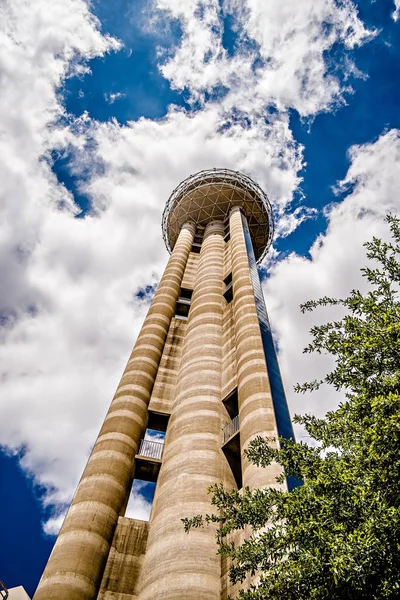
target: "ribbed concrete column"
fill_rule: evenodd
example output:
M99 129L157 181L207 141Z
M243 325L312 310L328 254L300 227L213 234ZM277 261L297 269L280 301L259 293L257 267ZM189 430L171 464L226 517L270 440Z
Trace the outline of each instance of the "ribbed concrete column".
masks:
M185 338L177 386L176 398L167 432L164 454L153 507L139 600L220 600L220 560L216 554L215 531L213 527L192 530L189 535L184 532L181 517L210 512L210 498L206 491L209 486L222 480L223 474L223 456L221 450L222 405L221 400L221 378L222 312L224 229L221 222L214 222L207 225L200 255L199 264Z
M171 319L173 315L187 259L193 242L194 226L188 223L182 229L119 385L84 472L35 596L34 600L95 600L118 518L125 501L132 478L134 459L148 419L147 408Z
M248 486L252 489L270 486L277 486L275 479L281 471L279 465L272 465L267 468L258 468L247 460L243 455L243 450L247 448L250 441L258 436L278 437L271 393L265 358L253 289L251 280L242 222L242 215L239 208L235 207L232 211L230 217L230 229L232 260L232 274L235 330L239 410L243 486Z

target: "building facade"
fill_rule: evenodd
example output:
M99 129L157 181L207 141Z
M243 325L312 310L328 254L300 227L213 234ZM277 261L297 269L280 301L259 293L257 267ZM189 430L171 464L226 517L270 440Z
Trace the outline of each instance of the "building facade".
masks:
M293 433L257 269L269 246L273 235L273 222L270 204L265 194L250 178L234 171L213 169L191 176L179 185L168 200L163 216L163 235L171 255L83 474L34 598L38 600L220 600L236 593L230 586L227 563L216 554L215 529L211 526L185 533L181 519L211 512L208 486L221 482L228 488L277 486L278 465L258 469L245 458L243 451L256 436L292 437ZM133 479L157 482L149 523L124 517ZM166 431L164 444L143 439L146 429Z

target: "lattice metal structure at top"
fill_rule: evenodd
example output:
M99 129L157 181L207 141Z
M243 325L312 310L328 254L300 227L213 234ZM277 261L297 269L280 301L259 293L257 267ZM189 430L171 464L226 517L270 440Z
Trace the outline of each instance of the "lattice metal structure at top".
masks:
M188 177L175 188L167 202L163 213L162 222L163 238L169 252L173 249L181 228L188 221L195 223L198 231L203 230L210 221L228 219L231 208L235 206L240 206L246 215L254 249L255 256L258 264L262 261L266 254L273 238L274 226L271 205L265 192L250 178L242 173L227 169L213 169L202 171Z

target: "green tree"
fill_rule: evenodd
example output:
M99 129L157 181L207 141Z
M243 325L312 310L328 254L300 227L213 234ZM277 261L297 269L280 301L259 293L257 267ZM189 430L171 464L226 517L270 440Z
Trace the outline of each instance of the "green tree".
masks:
M271 448L267 439L258 438L249 446L248 456L255 464L264 467L275 461L281 464L285 472L302 480L304 484L289 493L271 489L261 490L226 491L220 484L209 488L217 514L184 519L186 531L212 521L218 523L217 540L219 553L230 557L234 561L229 575L232 582L243 582L246 574L258 572L261 576L260 582L249 590L240 592L239 597L244 600L297 600L396 599L400 598L400 329L399 285L400 281L400 220L390 215L387 219L392 233L392 244L376 238L365 244L368 258L376 264L361 270L371 286L366 295L355 290L345 299L324 298L308 302L301 307L302 313L320 306L342 305L346 314L342 320L314 327L311 331L313 339L304 352L329 353L335 357L335 369L322 380L296 386L298 392L318 390L323 382L342 392L344 400L336 411L328 412L323 420L312 416L296 416L294 421L304 426L316 446L286 440L279 451ZM254 531L269 526L237 547L231 543L229 534L250 524Z

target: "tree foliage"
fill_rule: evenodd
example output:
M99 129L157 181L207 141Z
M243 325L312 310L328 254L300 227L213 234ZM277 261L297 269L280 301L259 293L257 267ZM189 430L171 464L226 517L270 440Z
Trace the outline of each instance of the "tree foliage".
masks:
M361 270L371 286L365 295L354 289L346 299L325 298L308 302L300 308L304 312L322 306L342 305L346 314L341 320L317 326L311 330L313 339L304 352L329 353L335 357L335 368L321 381L313 381L297 386L298 393L313 390L323 393L322 382L331 385L345 398L338 409L330 412L322 419L311 416L295 416L294 421L304 426L315 445L285 441L279 450L271 448L267 439L258 438L251 443L246 455L257 465L265 467L275 460L287 473L302 480L304 484L290 492L272 489L258 490L226 491L220 484L210 488L216 514L184 520L186 530L213 521L218 523L217 538L219 553L231 557L233 564L230 574L232 583L243 582L247 574L259 573L261 577L258 584L238 595L243 600L298 600L395 599L400 598L400 329L399 285L400 281L400 219L388 216L393 242L388 243L376 238L365 244L368 259L374 264ZM229 534L250 524L255 533L237 548L230 540Z

